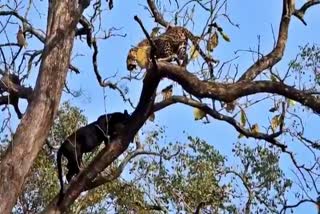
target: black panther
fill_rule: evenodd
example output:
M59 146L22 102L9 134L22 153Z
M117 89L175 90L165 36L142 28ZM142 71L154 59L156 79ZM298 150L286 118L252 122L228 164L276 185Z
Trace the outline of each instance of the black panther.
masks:
M65 140L60 147L57 153L57 157L58 175L61 187L60 192L59 202L61 202L63 195L63 181L62 168L61 164L62 154L68 161L67 165L68 171L66 178L69 183L71 179L74 175L79 173L82 162L82 157L84 153L87 153L92 151L100 145L103 140L105 144L112 141L118 134L117 131L117 127L125 124L130 116L126 110L123 112L125 113L117 112L105 115L101 115L96 121L89 124L85 126L80 128L69 136Z

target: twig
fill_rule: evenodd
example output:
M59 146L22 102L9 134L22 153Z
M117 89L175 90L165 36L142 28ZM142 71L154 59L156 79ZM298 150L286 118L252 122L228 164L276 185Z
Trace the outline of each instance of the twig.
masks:
M151 38L147 31L144 27L141 20L139 19L137 15L135 17L134 15L134 20L138 22L143 31L151 46L150 56L152 61L153 65L154 66L156 71L158 70L156 60L155 58L156 48L155 44Z

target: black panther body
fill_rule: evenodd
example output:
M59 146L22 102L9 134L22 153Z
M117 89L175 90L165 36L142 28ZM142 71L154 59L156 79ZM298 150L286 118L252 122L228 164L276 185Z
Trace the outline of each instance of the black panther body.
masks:
M66 176L68 182L70 182L71 178L75 175L79 173L82 161L82 157L84 153L92 152L96 148L104 141L106 144L114 139L117 135L117 127L123 125L128 121L129 115L127 111L123 113L117 112L105 115L101 115L96 121L89 124L79 129L70 135L62 144L57 153L58 174L61 187L60 193L60 197L59 201L61 201L63 196L63 181L62 168L61 163L62 155L68 160L67 169L68 167L68 172Z

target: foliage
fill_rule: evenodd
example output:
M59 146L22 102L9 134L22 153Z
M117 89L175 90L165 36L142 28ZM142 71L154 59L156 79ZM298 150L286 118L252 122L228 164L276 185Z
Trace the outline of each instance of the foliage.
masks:
M236 213L241 211L248 202L252 208L251 211L276 211L284 202L285 195L291 186L291 181L286 179L279 166L279 151L265 147L259 146L251 148L240 143L236 144L233 151L235 158L239 159L239 165L230 166L226 158L217 151L213 146L198 138L189 136L186 143L176 142L169 142L160 147L158 141L165 141L165 129L162 128L147 132L144 143L148 150L162 154L162 156L146 156L132 160L124 173L118 178L109 182L102 186L88 191L80 197L70 209L71 213L142 213L183 212L193 213L200 205L203 213ZM40 212L57 193L59 189L54 158L56 153L46 145L37 158L28 178L23 192L20 196L14 213ZM86 119L79 108L72 106L68 103L64 103L59 110L51 133L61 137L70 126L76 127L80 120L85 125ZM114 173L112 168L105 172L110 176Z
M240 143L235 145L233 152L235 156L239 158L241 164L231 168L227 173L234 175L231 180L238 180L244 187L245 192L240 190L243 188L235 188L234 191L241 197L247 198L247 200L242 202L247 207L251 207L250 213L261 213L276 212L284 206L286 202L286 194L290 189L292 185L292 181L286 177L280 167L280 156L281 152L277 149L259 145L252 148Z
M46 149L42 149L35 162L27 179L24 189L22 193L19 197L18 202L14 209L16 213L37 213L41 212L51 199L58 193L59 189L58 181L57 177L56 168L54 162L54 156L50 155Z
M59 143L63 142L65 138L74 132L81 127L87 124L87 120L85 116L82 113L82 109L81 111L78 107L71 106L69 102L64 102L58 111L57 116L51 129L48 139L50 143Z

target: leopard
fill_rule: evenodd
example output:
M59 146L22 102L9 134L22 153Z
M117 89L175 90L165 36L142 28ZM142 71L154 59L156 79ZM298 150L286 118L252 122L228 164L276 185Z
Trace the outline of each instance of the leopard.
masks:
M165 61L170 62L174 60L179 64L177 65L186 66L188 59L187 48L188 40L189 38L192 42L198 40L198 38L192 35L190 31L189 31L183 27L177 26L169 26L166 31L158 36L152 37L151 39L155 46L156 47L154 55L157 61ZM147 68L151 60L150 54L151 48L150 42L147 38L137 44L137 46L130 49L127 58L127 70L131 71L137 68L137 64L141 69ZM147 63L142 63L137 60L137 53L139 50L143 50L142 49L146 51L147 59L148 57Z
M203 52L200 47L199 44L201 37L195 36L187 29L181 26L168 26L165 32L157 36L151 38L156 48L154 55L157 61L163 61L172 62L174 59L177 63L177 64L185 67L188 63L188 58L187 49L188 41L190 40L192 44L206 62L214 63L218 62ZM137 64L141 69L148 68L151 61L150 53L152 48L148 39L144 39L138 43L136 47L131 48L127 56L127 70L131 71L137 68ZM147 59L145 63L142 63L137 60L137 53L139 49L145 50Z
M172 40L177 41L182 43L184 43L180 45L180 54L187 54L186 51L188 40L190 40L196 51L198 51L201 56L206 62L213 63L218 63L218 61L214 59L205 53L203 51L200 47L199 44L202 38L198 36L192 35L194 34L187 29L187 28L179 26L169 26L166 31L165 34L169 36Z

